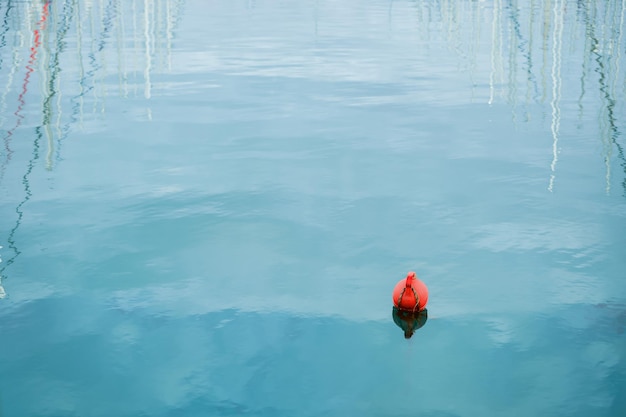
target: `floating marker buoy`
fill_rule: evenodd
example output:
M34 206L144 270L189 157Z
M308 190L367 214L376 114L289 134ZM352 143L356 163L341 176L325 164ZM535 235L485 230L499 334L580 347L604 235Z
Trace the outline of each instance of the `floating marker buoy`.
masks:
M420 311L425 309L428 299L428 290L425 284L417 278L415 272L409 272L406 278L397 283L393 291L393 303L398 309L408 311Z

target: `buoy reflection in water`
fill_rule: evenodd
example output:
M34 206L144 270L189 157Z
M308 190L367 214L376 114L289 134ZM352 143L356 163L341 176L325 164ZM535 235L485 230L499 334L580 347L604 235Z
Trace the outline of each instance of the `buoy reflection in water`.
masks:
M423 327L426 323L428 316L427 309L415 312L411 311L401 310L394 306L392 312L393 322L404 331L404 337L409 340L413 335L415 331Z

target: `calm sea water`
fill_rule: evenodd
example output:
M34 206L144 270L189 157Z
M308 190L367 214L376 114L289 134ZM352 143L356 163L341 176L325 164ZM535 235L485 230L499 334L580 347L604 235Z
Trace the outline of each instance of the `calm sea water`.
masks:
M0 5L0 260L0 416L28 416L626 416L626 78L626 0L343 1L65 0L4 1ZM428 321L408 341L392 316L391 290L412 269L429 287Z

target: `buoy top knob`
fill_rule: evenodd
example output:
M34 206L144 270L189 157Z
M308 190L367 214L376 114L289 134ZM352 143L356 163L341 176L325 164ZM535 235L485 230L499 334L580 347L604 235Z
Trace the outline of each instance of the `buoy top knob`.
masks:
M412 284L416 277L416 276L415 272L411 271L407 274L405 285L408 288L410 288Z

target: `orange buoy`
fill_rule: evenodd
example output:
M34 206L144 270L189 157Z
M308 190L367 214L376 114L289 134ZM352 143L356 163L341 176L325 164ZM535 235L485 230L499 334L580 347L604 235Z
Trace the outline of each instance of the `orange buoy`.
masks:
M397 283L393 291L393 304L399 309L407 311L420 311L425 309L428 299L428 290L425 284L417 278L415 272L410 272L408 273L406 278Z

